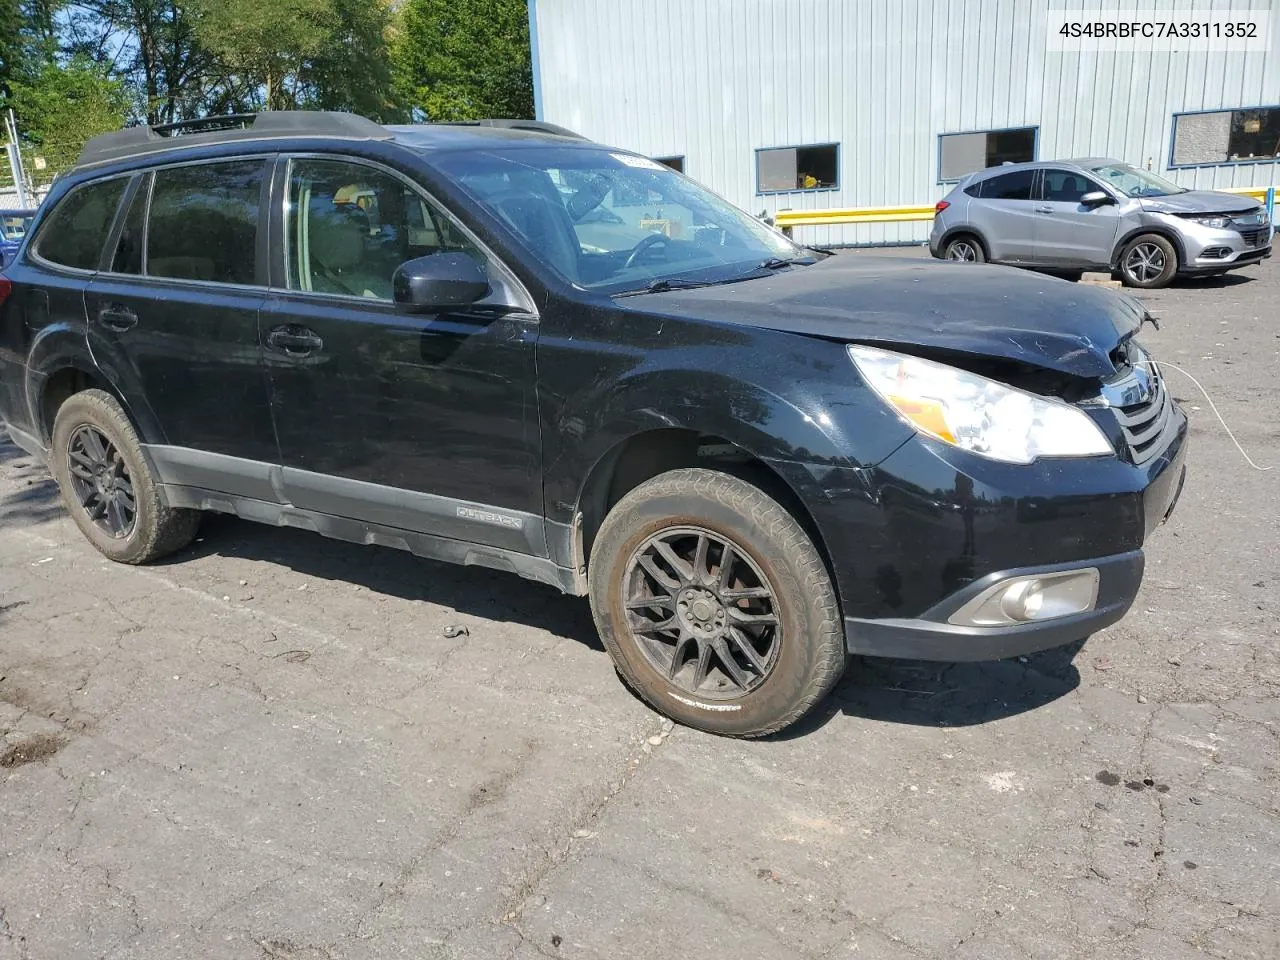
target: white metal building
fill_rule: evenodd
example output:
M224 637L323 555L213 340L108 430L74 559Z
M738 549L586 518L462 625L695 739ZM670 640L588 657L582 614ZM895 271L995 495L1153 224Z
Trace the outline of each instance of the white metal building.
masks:
M537 116L607 143L668 159L749 212L933 204L957 178L978 167L1015 160L1107 155L1141 165L1192 188L1263 186L1280 183L1280 8L1271 15L1271 0L655 0L529 0ZM1101 10L1121 17L1136 9L1149 18L1245 12L1262 20L1251 50L1158 51L1159 41L1128 52L1054 51L1050 30L1056 16ZM920 221L802 227L796 237L814 243L892 243L924 240L930 224Z

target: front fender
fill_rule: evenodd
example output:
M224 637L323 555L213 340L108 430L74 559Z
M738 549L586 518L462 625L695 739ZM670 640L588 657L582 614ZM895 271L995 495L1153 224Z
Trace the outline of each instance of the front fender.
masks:
M858 377L841 344L759 330L744 351L692 347L673 351L647 350L630 354L631 364L601 363L598 376L565 398L555 418L544 418L544 486L548 518L569 523L584 485L593 468L621 444L638 435L655 430L679 429L718 437L767 462L808 464L817 471L855 469L881 462L914 433L876 398Z

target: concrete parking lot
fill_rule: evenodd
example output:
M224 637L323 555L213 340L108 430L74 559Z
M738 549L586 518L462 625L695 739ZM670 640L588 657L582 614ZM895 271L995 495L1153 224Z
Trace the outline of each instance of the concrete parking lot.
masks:
M160 566L129 569L99 557L65 516L47 474L11 445L0 443L0 959L159 958L330 960L341 958L822 958L1276 958L1280 948L1280 472L1251 469L1186 377L1167 374L1193 419L1189 477L1179 509L1149 544L1146 583L1129 618L1076 648L979 666L856 660L824 710L784 736L760 743L719 739L666 724L624 690L594 634L585 602L512 577L210 516L193 547ZM1253 459L1280 469L1280 269L1275 264L1147 295L1162 328L1142 335L1155 354L1199 377Z

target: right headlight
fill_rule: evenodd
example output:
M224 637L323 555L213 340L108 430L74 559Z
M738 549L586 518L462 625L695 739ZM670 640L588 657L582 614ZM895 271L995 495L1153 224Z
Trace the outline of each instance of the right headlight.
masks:
M850 345L847 349L854 364L870 386L912 427L950 444L991 459L1027 465L1040 457L1084 457L1114 454L1114 448L1098 426L1084 412L1065 403L1040 397L961 369L911 356L860 345Z
M1204 226L1217 229L1225 229L1230 227L1232 223L1232 218L1228 216L1218 215L1189 215L1186 219Z

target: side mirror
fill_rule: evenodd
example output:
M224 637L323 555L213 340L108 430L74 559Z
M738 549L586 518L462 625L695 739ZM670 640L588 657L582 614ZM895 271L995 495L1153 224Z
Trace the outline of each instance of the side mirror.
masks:
M1105 191L1098 190L1086 193L1081 198L1081 204L1088 207L1094 207L1112 204L1115 204L1115 198Z
M469 255L459 252L442 252L414 259L401 264L393 274L393 300L399 307L411 312L423 312L472 304L490 293L490 284L482 267Z

